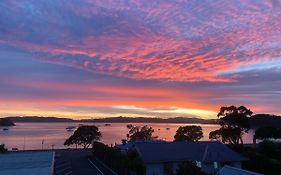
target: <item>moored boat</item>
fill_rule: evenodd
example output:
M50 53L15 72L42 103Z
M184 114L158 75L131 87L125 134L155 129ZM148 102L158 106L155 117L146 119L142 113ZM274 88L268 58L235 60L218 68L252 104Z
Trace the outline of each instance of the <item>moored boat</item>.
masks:
M76 127L77 126L69 126L65 128L67 129L66 130L69 132L73 131Z
M127 128L129 129L133 128L133 125L131 124L127 124Z

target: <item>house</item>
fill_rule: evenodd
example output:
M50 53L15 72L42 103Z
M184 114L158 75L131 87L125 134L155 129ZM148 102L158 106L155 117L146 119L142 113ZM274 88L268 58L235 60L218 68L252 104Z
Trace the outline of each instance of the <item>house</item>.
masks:
M127 143L117 144L115 145L115 149L119 150L121 153L126 153L134 146L133 142L129 142Z
M225 165L227 166L225 166L219 171L218 175L264 175L262 174L257 173L249 171L248 171L241 169L229 166Z
M135 143L149 143L154 142L152 143L158 142L156 143L161 142L165 142L167 141L159 140L138 140L133 142L129 141L130 142L124 141L124 142L120 144L116 144L115 147L115 149L119 150L122 153L127 153L133 146L134 148Z
M236 167L241 169L241 162L247 159L233 151L225 145L219 142L215 141L201 141L199 142L149 142L135 143L135 149L137 150L144 162L146 167L146 175L170 175L175 174L179 163L186 161L194 161L198 167L200 167L202 171L208 174L213 174L218 172L224 165L228 165Z

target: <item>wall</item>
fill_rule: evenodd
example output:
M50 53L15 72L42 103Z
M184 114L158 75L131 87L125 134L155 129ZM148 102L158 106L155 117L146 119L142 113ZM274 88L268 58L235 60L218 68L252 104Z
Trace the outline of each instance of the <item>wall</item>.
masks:
M147 164L146 167L146 175L163 175L164 173L163 164L159 163L160 164Z

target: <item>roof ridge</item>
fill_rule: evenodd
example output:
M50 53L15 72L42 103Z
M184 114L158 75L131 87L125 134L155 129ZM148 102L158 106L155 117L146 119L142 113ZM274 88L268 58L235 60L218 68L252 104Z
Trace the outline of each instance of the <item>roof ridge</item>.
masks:
M205 161L206 159L209 148L209 144L208 142L205 148L202 160Z

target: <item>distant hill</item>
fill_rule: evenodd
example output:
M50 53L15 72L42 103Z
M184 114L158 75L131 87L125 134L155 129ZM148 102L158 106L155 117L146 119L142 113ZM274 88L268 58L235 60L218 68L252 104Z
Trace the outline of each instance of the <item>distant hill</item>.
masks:
M14 117L6 117L6 119L9 119L16 123L19 122L74 122L76 121L71 119L65 118L50 117L46 117L32 116L25 116L19 117L21 116L18 116Z
M15 126L15 125L12 120L11 120L7 118L0 118L0 126Z
M214 119L206 120L207 119L191 118L187 118L181 117L162 119L164 118L156 118L138 117L133 118L131 117L125 117L119 116L121 117L102 118L98 119L90 119L82 120L80 121L89 122L112 122L112 123L116 122L116 123L120 122L131 123L192 123L211 124L216 124L218 120Z
M279 128L281 127L281 116L272 115L268 114L255 114L257 115L253 115L250 119L250 122L251 128L257 128L269 126Z
M10 124L12 124L7 120L9 120L16 123L21 122L93 122L100 123L98 122L107 123L189 123L193 124L191 123L197 124L195 123L204 124L218 124L218 119L211 119L189 118L181 117L162 119L164 118L140 117L113 117L103 118L91 119L75 120L67 118L48 117L30 116L17 116L15 117L8 117L0 119L0 126L6 126ZM253 115L250 119L250 124L251 128L255 129L256 128L268 126L277 127L281 127L281 116L272 115L268 114L255 114L257 115Z
M217 120L216 119L212 119L208 120L196 118L187 118L181 117L162 119L164 118L156 118L136 117L137 118L129 117L121 117L123 116L117 117L101 118L95 119L91 119L75 120L67 118L48 117L30 116L25 116L19 117L21 116L18 116L14 117L6 117L6 118L11 120L16 123L19 122L91 122L118 123L123 123L121 122L128 123L191 123L212 124L216 124Z

